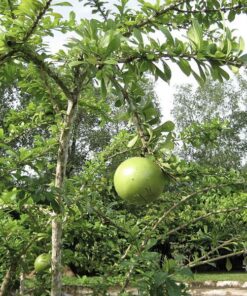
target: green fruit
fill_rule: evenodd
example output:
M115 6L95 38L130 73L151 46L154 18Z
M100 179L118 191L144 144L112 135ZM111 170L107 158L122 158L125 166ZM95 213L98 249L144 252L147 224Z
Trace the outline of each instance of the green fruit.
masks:
M150 159L141 157L134 157L126 160L120 164L115 173L114 178L114 185L117 192L119 196L130 203L134 204L143 205L147 203L151 202L158 198L161 194L164 188L165 179L160 167L156 164Z
M36 272L40 272L45 270L49 268L51 264L51 258L50 254L45 253L40 255L35 259L34 266Z

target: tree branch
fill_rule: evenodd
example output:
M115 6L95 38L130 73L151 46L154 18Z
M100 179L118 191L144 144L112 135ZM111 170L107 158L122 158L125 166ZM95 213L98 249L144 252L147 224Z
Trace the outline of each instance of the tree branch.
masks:
M142 241L140 247L138 251L138 256L142 253L146 246L150 238L151 234L166 217L175 209L192 198L201 193L204 193L214 189L222 188L222 187L230 185L231 184L224 184L220 185L217 185L209 187L207 187L196 192L190 194L184 197L178 202L176 203L166 211L163 214L151 227L150 235L149 233ZM127 273L125 282L122 287L121 292L124 292L129 283L130 279L135 267L134 263ZM127 249L130 250L130 248Z
M15 19L16 18L13 12L14 8L13 10L13 5L11 1L12 0L8 0L8 4L9 6L10 12L12 19Z
M65 90L67 94L68 101L66 114L63 123L60 134L59 141L59 145L57 157L57 161L55 179L55 187L57 190L56 200L58 205L58 209L53 213L52 224L52 258L51 262L52 268L51 296L60 296L62 292L61 269L61 247L62 233L63 203L63 189L64 183L66 176L66 170L68 161L68 157L69 143L71 138L71 134L78 107L78 100L83 83L85 78L79 77L75 84L75 87L72 93L68 90L66 86L59 80L58 81ZM58 75L55 75L56 80ZM50 74L53 74L52 70ZM50 73L46 71L48 74Z
M198 54L197 52L189 54L190 53L177 55L175 54L169 54L161 52L153 52L154 57L151 59L147 59L147 54L151 53L149 52L143 52L140 54L138 54L126 57L121 57L116 61L121 64L126 64L137 60L141 60L145 59L152 62L156 62L163 58L164 59L171 60L177 58L181 58L189 60L194 60L200 62L209 62L213 63L216 62L220 64L221 65L229 65L233 66L240 67L244 65L245 64L236 59L232 58L231 59L215 58L207 56L201 59L199 59L195 56Z
M20 51L23 55L23 58L28 62L32 62L41 70L47 73L48 76L51 77L62 90L67 98L71 98L73 94L72 93L68 87L67 88L66 84L59 75L59 74L54 71L39 55L29 50L27 50L22 47L21 46Z
M206 218L212 215L217 215L223 213L227 213L235 211L239 211L243 210L243 208L247 209L247 205L245 208L245 206L240 208L238 207L228 209L224 209L208 213L204 215L198 217L190 221L179 226L174 229L173 229L167 233L167 237L168 236L185 228L188 226Z
M218 9L213 9L193 10L186 10L180 9L177 7L184 4L188 1L186 0L176 3L172 4L169 6L154 13L149 17L144 20L140 21L139 23L134 25L130 25L128 28L128 32L124 33L124 36L128 37L130 34L133 28L140 28L144 27L149 24L152 25L152 24L155 20L157 18L171 11L174 11L185 14L186 13L190 14L207 13L224 12L245 8L247 8L247 6L241 3L232 7L222 7ZM169 24L164 24L167 25Z
M108 217L103 213L99 210L93 207L92 210L106 222L107 222L113 226L120 231L124 233L128 233L128 231L115 223L113 220Z
M8 288L13 274L16 270L17 266L16 262L12 263L11 265L5 274L5 275L3 279L0 289L0 296L7 296Z
M0 66L6 61L10 58L16 53L17 53L17 50L13 50L11 51L6 54L0 55Z
M34 32L36 29L40 21L45 14L46 12L49 8L51 4L52 0L48 0L43 8L39 13L36 18L33 24L26 33L22 41L23 43L24 41L24 43L28 41L28 40Z
M190 268L197 266L206 264L217 261L223 259L239 255L243 254L247 254L247 250L243 250L241 251L235 252L224 255L217 257L206 260L199 262L192 262L188 264L187 263L187 267L191 267Z
M142 148L139 146L135 147L133 147L128 149L117 152L116 153L111 155L105 158L108 160L112 159L120 155L128 153L133 151L134 150L138 150Z
M140 23L130 26L129 25L128 32L125 33L125 36L129 35L132 30L132 29L136 28L140 28L152 23L154 19L163 15L170 11L174 10L177 7L187 2L187 0L183 0L177 3L172 4L165 8L160 10L161 11L156 11L156 12L146 19L141 21Z
M247 6L240 3L240 4L237 5L232 7L221 7L217 9L211 9L193 10L186 10L180 9L176 7L172 10L179 12L180 13L186 14L184 13L192 14L196 14L203 13L208 14L218 12L222 12L233 11L239 9L243 9L247 8Z
M224 187L224 186L228 186L230 184L226 184L222 185L217 185L209 187L204 188L198 191L192 193L184 197L178 202L174 204L174 205L164 212L162 216L154 223L151 229L152 229L152 231L156 229L161 222L174 210L178 207L186 202L192 198L196 196L201 193L205 193L209 191L214 189L218 189ZM149 238L148 239L149 241Z
M21 257L26 254L27 251L38 238L38 236L34 236L29 242L21 251L21 252L12 258L12 261L9 268L6 273L3 279L0 289L0 296L5 296L9 295L6 293L9 292L8 287L9 289L10 282L12 278L14 273L15 273L18 266L18 262L19 262Z
M147 141L148 141L147 137L146 132L143 126L142 121L137 111L135 106L130 98L128 93L124 87L113 77L111 79L113 83L116 87L117 88L121 90L124 100L126 101L129 106L131 111L132 111L133 116L133 120L134 124L136 127L137 132L139 135L142 143L144 155L146 153L148 153L152 154L152 152L148 146Z
M197 259L196 258L196 262L199 261L200 261L209 257L209 255L210 255L222 248L228 245L231 245L235 239L236 238L232 238L232 239L225 241L218 246L214 248L208 252L206 252L208 253L204 255Z

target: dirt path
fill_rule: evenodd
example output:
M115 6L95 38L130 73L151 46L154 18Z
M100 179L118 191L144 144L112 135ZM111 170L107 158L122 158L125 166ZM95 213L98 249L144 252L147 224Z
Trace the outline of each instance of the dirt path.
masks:
M191 295L194 296L247 296L247 289L231 288L218 289L206 288L194 288L196 289L191 289Z

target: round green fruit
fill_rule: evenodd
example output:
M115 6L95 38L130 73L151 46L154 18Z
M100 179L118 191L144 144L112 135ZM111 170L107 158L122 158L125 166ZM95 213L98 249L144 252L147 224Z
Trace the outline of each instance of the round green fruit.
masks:
M159 166L150 159L141 157L134 157L126 160L120 164L115 173L114 178L114 184L116 191L120 197L130 203L134 204L143 205L153 201L159 197L163 191L165 182L164 176Z
M36 272L41 272L49 268L51 264L51 258L50 254L45 253L40 255L35 259L34 266Z

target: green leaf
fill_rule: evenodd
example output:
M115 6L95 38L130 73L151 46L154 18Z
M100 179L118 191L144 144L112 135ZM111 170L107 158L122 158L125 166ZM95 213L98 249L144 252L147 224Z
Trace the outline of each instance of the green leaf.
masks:
M232 45L230 40L228 38L227 41L227 51L226 55L229 56L231 54L232 50Z
M69 67L74 67L80 65L84 63L83 61L74 61L69 63Z
M173 150L174 148L174 142L170 140L168 140L166 141L160 145L160 149L161 151L166 150Z
M20 159L18 160L23 161L31 157L33 153L32 154L32 150L28 150L25 148L21 147L19 150L19 155L20 153L19 158Z
M167 290L168 294L168 296L176 296L181 295L181 290L180 286L177 285L175 281L169 280L167 280L166 283Z
M199 24L199 22L195 19L192 20L192 25L189 30L187 34L189 38L196 46L199 51L202 47L203 41L203 33L202 29Z
M145 248L145 250L149 251L149 249L150 249L154 246L156 245L158 240L154 238L153 238L149 239L149 240L146 245Z
M138 41L141 47L143 47L143 38L141 33L140 30L139 30L136 28L134 28L133 31L134 36Z
M245 48L245 43L243 38L241 36L239 39L239 51L242 52Z
M232 270L232 264L230 259L228 258L226 258L226 262L225 266L227 270L228 271Z
M178 65L185 75L189 76L191 73L191 67L188 61L184 59L180 58L178 62Z
M219 66L218 70L221 76L227 80L231 79L230 78L229 74L224 70L220 67Z
M247 54L242 55L239 59L244 63L247 64Z
M68 6L72 7L73 5L71 3L67 2L61 2L53 4L53 6Z
M197 63L198 67L200 75L200 76L204 83L206 80L206 76L202 67L200 63L198 61Z
M118 99L115 103L115 107L121 107L123 105L123 101L120 99Z
M137 134L136 136L129 141L127 145L128 148L131 148L136 144L139 137Z
M201 86L204 84L204 80L194 71L192 69L192 73L194 77Z
M114 36L110 35L110 39L109 43L107 47L106 54L108 55L114 51L118 49L119 49L121 43L120 36L119 34L115 34Z
M236 11L235 10L231 10L228 15L228 19L230 22L234 21L236 15Z
M167 78L167 82L168 81L171 79L171 75L172 75L170 67L168 66L166 62L162 61L163 65L164 73Z
M158 112L156 108L152 106L153 107L146 108L143 110L144 116L145 114L145 119L148 120L149 120L158 115Z
M11 203L12 202L16 200L16 198L18 191L15 187L14 189L11 190L13 191L5 191L1 194L0 203L5 204Z
M154 130L156 132L154 133L170 132L174 130L175 126L174 122L170 121L166 121Z
M165 72L161 71L155 64L153 64L155 67L155 74L156 76L161 78L162 79L166 82L170 80L169 79Z
M174 46L174 40L169 30L163 25L159 27L159 28L166 37L167 41L170 45Z
M4 131L1 127L0 130L0 139L4 137Z
M118 63L117 60L113 59L108 59L104 61L104 64L115 65Z
M103 98L105 98L107 94L107 91L104 79L102 77L101 82L101 94Z
M96 65L97 63L97 58L94 56L90 56L85 60L91 64Z
M158 289L161 289L161 286L166 282L168 275L166 272L158 271L156 273L155 271L154 277L155 287L158 287ZM160 295L164 295L163 292L162 294L158 294Z
M239 72L239 68L235 66L230 65L230 67L231 71L235 74L238 74Z

